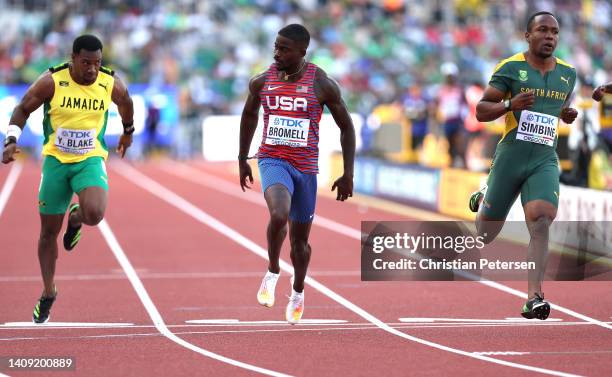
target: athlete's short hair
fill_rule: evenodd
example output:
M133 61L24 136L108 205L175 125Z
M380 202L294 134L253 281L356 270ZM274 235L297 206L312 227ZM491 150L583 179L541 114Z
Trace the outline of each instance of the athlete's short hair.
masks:
M549 15L556 19L557 19L555 15L550 12L546 11L540 11L531 15L528 19L526 26L526 31L529 32L530 32L533 26L536 17L542 15Z
M278 34L282 36L290 39L295 42L303 43L306 48L308 47L310 39L310 34L306 28L302 25L298 24L291 24L286 26L279 30Z
M78 37L74 40L73 45L73 53L77 54L83 49L87 51L91 51L93 52L98 50L102 51L103 47L102 42L95 35L86 34Z

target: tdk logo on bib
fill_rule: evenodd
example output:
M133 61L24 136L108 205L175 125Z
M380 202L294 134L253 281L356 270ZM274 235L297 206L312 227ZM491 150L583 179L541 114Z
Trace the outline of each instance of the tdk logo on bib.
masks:
M81 131L71 130L63 130L61 133L62 137L74 139L78 139L91 138L93 134L95 134L94 130Z
M284 145L294 147L306 147L307 145L310 122L310 119L284 117L282 116L270 115L265 137L265 144L276 145Z
M536 112L532 112L527 110L523 110L521 115L517 132L517 139L530 142L549 146L553 146L556 135L557 126L558 122L558 118L550 115Z
M527 120L530 122L534 122L543 124L548 125L556 125L556 122L557 118L555 117L544 114L538 113L532 113L530 112L527 116Z
M284 117L276 117L274 120L274 125L279 126L295 127L299 127L302 128L305 120L303 119L296 119Z
M308 104L307 99L299 97L294 98L285 96L266 96L267 107L268 106L270 110L274 110L278 109L286 111L299 111L297 110L307 111Z

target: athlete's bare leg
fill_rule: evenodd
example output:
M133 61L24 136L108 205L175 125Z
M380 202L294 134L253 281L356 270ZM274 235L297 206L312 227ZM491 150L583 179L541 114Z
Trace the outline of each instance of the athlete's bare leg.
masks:
M50 215L40 214L41 223L41 227L38 244L38 255L44 286L43 297L52 297L55 295L54 286L54 278L58 253L57 239L62 227L64 214L54 214Z
M291 201L291 196L287 188L281 184L274 184L267 188L264 195L270 214L270 220L267 229L267 236L269 263L268 270L276 274L280 273L279 259L282 245L287 234L287 225Z
M312 222L304 223L290 222L290 231L291 253L290 255L294 269L294 276L293 289L297 292L303 292L305 279L311 255L311 248L308 242Z
M475 223L477 231L477 235L483 237L485 243L488 244L494 240L503 228L506 219L495 219L487 217L483 212L484 207L482 203L484 199L484 194L480 200L481 200L478 211L476 217Z
M542 283L547 262L548 254L548 245L549 229L552 222L556 216L557 208L552 204L547 201L541 200L535 200L529 202L524 205L524 211L528 229L530 234L530 242L528 248L528 262L535 262L536 267L535 271L530 270L528 274L528 293L530 299L537 293L542 297Z

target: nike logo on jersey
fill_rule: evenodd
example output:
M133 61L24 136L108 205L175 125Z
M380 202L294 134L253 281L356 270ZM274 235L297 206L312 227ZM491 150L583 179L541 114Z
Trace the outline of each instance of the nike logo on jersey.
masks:
M272 91L283 87L286 85L275 86L271 86L269 84L267 90Z
M562 81L566 81L565 82L569 87L569 83L568 79L562 76L560 76L560 78Z

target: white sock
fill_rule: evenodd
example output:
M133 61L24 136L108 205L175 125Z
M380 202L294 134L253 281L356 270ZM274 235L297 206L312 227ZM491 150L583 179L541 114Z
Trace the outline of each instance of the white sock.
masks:
M278 279L280 275L280 271L278 274L273 273L268 270L266 273L266 277L272 277L276 279Z

